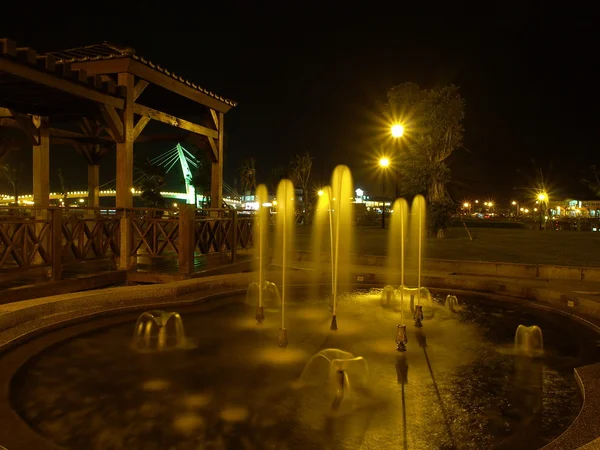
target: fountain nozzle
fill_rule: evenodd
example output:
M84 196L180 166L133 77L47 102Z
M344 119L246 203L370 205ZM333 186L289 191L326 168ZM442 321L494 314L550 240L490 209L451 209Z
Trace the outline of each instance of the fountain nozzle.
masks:
M331 323L330 328L330 330L335 331L337 331L338 327L337 326L337 322L336 315L334 315L333 314Z
M402 352L406 351L406 345L408 341L407 336L406 329L406 325L402 324L402 325L398 324L397 329L396 337L395 341L397 345L397 351Z
M285 328L281 328L279 329L278 346L281 347L287 347L288 343L287 333L287 329Z
M264 312L264 307L262 306L258 306L256 312L255 318L258 324L259 324L263 323L265 319Z
M420 327L422 327L422 321L424 317L423 314L423 306L421 305L415 305L415 308L413 318L415 322L415 326Z

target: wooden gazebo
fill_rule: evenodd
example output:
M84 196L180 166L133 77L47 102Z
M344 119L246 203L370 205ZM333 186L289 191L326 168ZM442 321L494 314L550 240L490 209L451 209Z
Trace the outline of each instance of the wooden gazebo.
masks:
M89 207L99 206L99 167L102 156L116 143L116 209L124 209L133 207L133 153L134 143L143 139L142 131L152 119L189 132L190 139L207 143L208 155L212 163L211 178L211 208L222 208L222 188L224 116L236 103L213 93L139 56L130 48L123 48L105 43L38 55L32 48L19 48L13 40L0 39L0 126L18 127L23 131L33 148L33 183L34 205L44 207L49 206L49 177L50 143L72 144L88 161ZM125 249L130 247L130 227L121 225L120 248ZM131 263L128 252L122 251L120 259L121 268L128 268ZM192 117L203 116L209 119L201 124L183 119L182 115ZM69 123L77 125L78 130L56 128L57 123ZM170 111L171 106L175 104L178 111ZM0 159L5 156L0 149Z

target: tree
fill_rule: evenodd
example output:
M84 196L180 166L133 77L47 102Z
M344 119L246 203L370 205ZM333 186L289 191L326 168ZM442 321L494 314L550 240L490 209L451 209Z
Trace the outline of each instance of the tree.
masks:
M11 185L13 189L13 197L15 206L18 206L19 192L19 174L20 172L17 167L12 166L8 164L0 164L0 173Z
M600 175L595 164L590 167L590 178L585 178L581 180L583 184L591 190L596 196L600 197Z
M243 195L247 192L253 193L256 189L257 185L256 181L256 177L255 158L246 159L240 168L240 179L242 194Z
M148 158L143 163L137 166L137 169L141 171L142 175L138 183L138 188L141 192L141 199L148 208L165 208L165 202L160 190L165 186L166 171L164 167L152 164Z
M443 238L451 219L452 201L445 187L450 180L450 171L446 161L454 151L462 146L464 129L462 123L464 118L465 102L458 92L459 88L453 85L427 90L413 83L405 83L388 90L388 100L391 111L401 111L406 120L407 133L403 140L403 149L398 158L400 162L398 166L403 194L410 196L424 194L428 201L429 225L432 232L439 238Z
M279 183L282 179L286 178L287 174L287 169L283 166L279 165L272 168L267 179L267 186L269 190L272 194L275 194Z
M303 201L305 208L309 203L309 191L308 187L312 168L312 158L307 150L304 154L296 154L291 162L290 169L292 180L297 188L302 189Z

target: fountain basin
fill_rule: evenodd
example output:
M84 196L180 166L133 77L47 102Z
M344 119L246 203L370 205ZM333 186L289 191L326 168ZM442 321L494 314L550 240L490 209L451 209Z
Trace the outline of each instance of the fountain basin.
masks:
M576 383L569 373L576 362L573 357L581 339L576 325L566 330L559 325L554 334L571 338L551 344L553 325L541 323L537 312L529 322L502 312L477 313L488 301L474 297L456 319L440 306L425 310L424 328L420 330L408 325L407 383L399 384L396 376L397 362L394 339L397 324L394 313L379 307L380 293L360 294L340 300L339 331L331 334L326 300L302 299L304 290L293 290L288 312L289 344L287 349L277 349L277 313L265 311L266 322L257 329L254 319L254 309L243 306L244 295L227 295L210 306L225 305L210 311L168 306L181 314L197 345L194 349L158 354L139 354L137 365L121 346L127 346L138 313L107 318L83 323L42 336L6 355L21 353L23 366L13 379L13 405L38 432L54 440L51 430L62 430L59 421L40 415L32 418L31 411L63 411L63 417L84 417L97 409L107 412L99 415L105 420L117 413L127 415L99 428L111 430L111 438L133 439L144 430L117 431L114 424L151 423L159 424L166 434L160 438L163 445L183 448L199 436L206 440L247 438L260 447L282 435L295 442L294 436L306 436L301 446L320 446L324 439L334 436L353 442L395 448L403 443L402 397L406 405L406 438L410 448L435 448L436 443L421 437L434 429L441 443L460 438L462 429L470 429L475 424L467 419L452 420L447 431L448 417L462 417L459 412L468 407L457 403L469 399L481 401L471 388L479 385L479 392L490 392L489 385L483 389L477 380L498 381L506 373L543 375L564 367L564 377L552 378L561 394L571 406L573 420L579 408ZM294 392L291 386L310 357L321 348L339 348L366 359L371 369L371 388L337 418L330 419L328 392L308 389ZM538 323L544 330L545 346L554 358L548 367L537 361L509 366L514 359L510 352L517 324ZM116 360L126 361L119 376L95 375L117 384L100 389L94 383L94 368L120 367ZM537 385L526 385L514 401L527 400L519 411L534 411L539 402ZM59 397L60 407L45 409L38 402L53 397L35 389L53 391L53 381L73 394ZM117 396L119 407L99 406L95 391L131 394ZM510 432L502 431L502 441L512 438L528 419L540 416L532 413L518 421L510 423ZM107 433L77 437L59 432L68 441L58 441L77 449L77 439L108 439ZM493 336L485 336L486 319L502 325ZM485 377L477 378L477 366L488 360L496 370L486 366ZM478 412L499 401L484 400ZM83 365L77 364L65 355L79 355ZM214 428L226 430L217 436L206 436ZM553 425L553 433L558 433L569 424ZM208 323L219 331L207 334ZM58 372L64 374L57 380L48 374ZM91 434L93 427L75 427ZM480 446L488 434L481 434L477 442ZM482 345L481 332L490 345ZM121 334L126 335L125 343L117 339ZM510 410L511 418L520 412ZM76 339L64 342L72 334ZM325 423L333 429L324 431Z

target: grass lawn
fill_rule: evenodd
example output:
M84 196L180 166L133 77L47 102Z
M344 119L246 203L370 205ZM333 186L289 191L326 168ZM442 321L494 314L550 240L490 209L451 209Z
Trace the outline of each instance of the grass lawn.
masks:
M424 257L431 259L452 259L478 261L485 261L582 266L600 266L600 233L559 231L544 231L525 229L470 228L474 241L470 241L466 231L461 227L450 228L447 238L442 240L427 238L424 250ZM375 227L356 227L355 253L366 255L387 255L387 230ZM295 247L299 250L310 251L310 227L298 227Z

